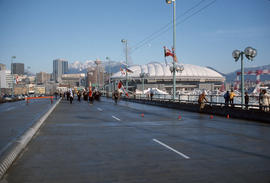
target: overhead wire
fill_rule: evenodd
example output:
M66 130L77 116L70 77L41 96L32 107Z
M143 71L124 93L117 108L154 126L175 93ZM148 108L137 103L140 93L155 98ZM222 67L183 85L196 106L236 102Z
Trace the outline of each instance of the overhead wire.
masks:
M173 23L173 21L170 21L170 22L160 28L156 31L151 34L136 44L133 49L137 50L135 49L141 45L139 44L141 44L146 41L152 37L156 34L157 34L161 31L165 29ZM187 10L182 14L176 17L177 19L183 16L184 16L195 8L197 7L206 0L202 0L200 1L196 4Z
M159 34L155 33L156 34L155 36L151 35L151 36L152 37L148 36L149 38L148 40L144 39L146 41L143 41L144 43L138 46L131 50L134 50L129 54L131 54L137 50L150 42L159 37L164 33L168 31L173 27L170 26L169 28L167 23L167 28L165 29L161 32L159 30ZM192 17L199 13L213 4L218 0L214 0L212 1L201 8L185 18L180 21L175 24L177 25L181 24L183 23ZM170 21L169 26L171 23Z

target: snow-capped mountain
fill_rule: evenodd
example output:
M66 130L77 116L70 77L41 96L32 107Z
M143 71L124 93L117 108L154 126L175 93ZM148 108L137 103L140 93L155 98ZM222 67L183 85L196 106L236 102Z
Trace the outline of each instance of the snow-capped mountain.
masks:
M69 64L69 73L77 73L86 72L87 70L87 68L96 67L95 60L88 60L83 63L84 62L76 61L74 62ZM101 65L104 67L106 72L110 72L110 68L112 73L118 72L120 69L120 67L125 67L125 65L120 62L112 61L101 61Z

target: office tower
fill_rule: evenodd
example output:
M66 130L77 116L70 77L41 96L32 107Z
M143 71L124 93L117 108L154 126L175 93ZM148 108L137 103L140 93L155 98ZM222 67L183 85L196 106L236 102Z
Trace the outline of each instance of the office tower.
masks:
M50 81L51 75L51 74L44 72L40 72L36 74L37 84L43 84L49 81Z
M66 74L68 71L68 61L61 59L57 59L53 60L53 78L55 82L60 82L61 80L61 76L62 74Z
M13 82L12 76L10 70L1 70L0 73L0 88L12 88L12 80Z
M23 75L24 73L24 64L22 63L12 63L11 67L12 69L12 74L14 74Z
M6 65L0 63L0 70L6 70Z

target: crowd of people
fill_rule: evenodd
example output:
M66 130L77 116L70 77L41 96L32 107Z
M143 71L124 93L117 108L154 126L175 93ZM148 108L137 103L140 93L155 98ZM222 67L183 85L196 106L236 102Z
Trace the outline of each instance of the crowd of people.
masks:
M270 96L267 92L266 89L261 89L259 95L258 99L259 103L259 106L260 110L267 112L269 111L270 107ZM232 88L232 90L231 91L227 91L224 95L225 105L227 107L234 107L234 99L236 95ZM205 102L208 102L205 92L203 92L199 95L198 102L201 112L203 110L205 106ZM245 92L244 98L245 108L247 111L249 108L249 106L250 98L248 94L248 92Z
M92 104L94 101L95 100L99 101L101 96L102 95L100 91L94 89L93 92L91 89L90 91L84 90L79 90L77 91L70 89L69 90L65 92L61 92L60 95L63 99L65 99L70 102L71 105L73 101L75 96L77 96L77 99L80 103L82 97L84 101L88 101ZM56 91L55 96L57 100L57 98L58 94Z

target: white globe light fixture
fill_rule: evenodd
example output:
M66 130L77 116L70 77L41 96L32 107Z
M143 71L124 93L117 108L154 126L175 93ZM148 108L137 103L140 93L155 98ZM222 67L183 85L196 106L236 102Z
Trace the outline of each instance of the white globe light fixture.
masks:
M253 60L256 56L257 54L257 50L251 47L247 47L244 51L243 53L243 51L235 50L232 52L232 55L236 62L241 58L241 103L243 109L244 107L244 70L243 55L245 55L247 59L253 61Z

